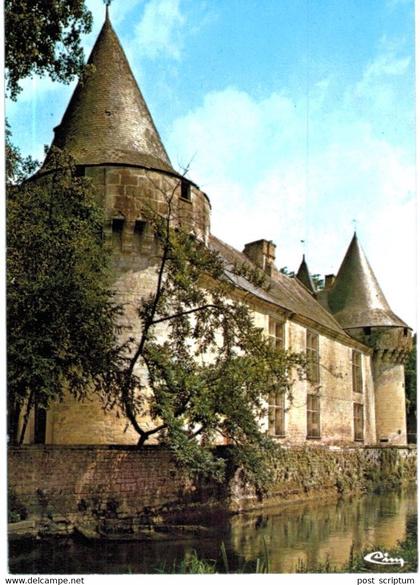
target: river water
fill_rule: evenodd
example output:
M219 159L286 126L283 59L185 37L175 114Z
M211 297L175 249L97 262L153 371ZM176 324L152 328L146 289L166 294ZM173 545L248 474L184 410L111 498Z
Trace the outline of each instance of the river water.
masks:
M196 552L199 558L216 560L221 571L221 546L223 542L227 553L229 572L253 570L257 558L263 558L265 547L270 561L270 572L277 573L295 572L298 565L302 563L310 570L315 570L318 563L329 559L332 566L341 566L348 561L352 547L355 554L370 546L386 552L406 537L408 526L416 523L416 492L414 488L406 491L370 495L327 503L312 502L286 505L234 516L221 523L209 523L210 531L206 537L199 536L162 542L80 542L69 538L29 543L12 543L9 549L9 568L12 573L52 574L131 573L141 573L172 572L172 567Z

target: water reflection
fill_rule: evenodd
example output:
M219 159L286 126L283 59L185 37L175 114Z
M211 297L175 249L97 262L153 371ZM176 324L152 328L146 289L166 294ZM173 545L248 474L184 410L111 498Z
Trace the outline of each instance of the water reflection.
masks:
M313 503L273 510L263 514L253 514L232 518L231 523L230 543L233 551L249 562L264 553L264 541L268 547L272 572L292 572L300 560L312 567L329 557L332 565L339 566L345 564L349 558L352 546L356 554L369 545L387 550L405 537L408 519L416 513L416 501L415 494L390 493L383 495L373 495L322 506Z
M120 542L82 543L71 540L38 543L25 545L13 543L10 548L10 571L14 573L151 573L160 569L170 573L174 562L178 562L194 550L204 559L220 559L220 546L223 541L226 547L231 571L255 566L255 559L264 555L264 545L268 549L272 572L293 572L301 560L312 568L328 557L332 565L338 566L347 562L353 545L355 554L370 545L387 551L406 536L407 524L416 514L416 493L414 489L407 492L374 495L321 505L317 502L273 508L269 510L234 516L222 526L213 526L214 532L210 538L199 538L162 542Z

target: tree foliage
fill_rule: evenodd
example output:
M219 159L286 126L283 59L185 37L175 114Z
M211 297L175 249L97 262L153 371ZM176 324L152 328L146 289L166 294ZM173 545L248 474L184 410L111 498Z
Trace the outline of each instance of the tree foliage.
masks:
M9 186L7 206L8 237L7 272L8 377L9 421L15 421L18 413L25 408L25 423L34 404L47 408L51 402L62 397L65 388L81 399L92 388L100 390L109 383L112 388L114 374L120 366L115 324L119 311L112 297L108 257L102 238L103 215L93 198L87 180L77 176L72 161L57 153L53 167L47 176ZM11 440L16 440L16 428L10 428Z
M417 405L417 337L414 333L413 340L413 346L411 350L407 361L405 365L405 388L407 404L407 410L408 414L414 414L416 417Z
M47 74L55 81L68 82L83 71L84 62L83 51L80 42L80 35L90 32L92 24L92 16L85 6L84 0L5 0L5 61L7 88L10 98L15 99L21 90L19 83L23 78L36 74L41 75Z
M325 285L324 277L323 279L320 275L321 274L312 274L311 276L314 287L316 292L318 292L324 289Z
M285 267L280 268L280 273L281 273L292 278L293 277L295 276L295 272L294 271L290 271L287 266L283 266Z
M11 132L9 124L6 119L5 128L5 158L6 184L10 186L21 183L32 174L33 174L38 166L38 161L33 160L31 156L24 157L21 153L20 149L13 145L11 138Z
M291 394L293 368L295 376L303 372L303 355L276 349L260 329L255 326L245 293L237 287L238 277L246 277L261 286L266 276L245 266L227 265L219 255L179 225L172 211L175 189L167 195L168 214L163 217L149 212L148 218L160 251L156 271L156 287L148 298L143 298L138 310L142 330L138 339L133 339L129 363L123 374L117 402L139 435L139 445L154 437L171 449L179 461L192 471L204 472L219 478L223 477L224 461L213 449L215 443L221 440L230 446L236 464L241 465L256 484L263 484L268 477L267 461L275 444L260 425L267 414L267 399L271 391ZM155 426L146 427L141 422L146 415Z

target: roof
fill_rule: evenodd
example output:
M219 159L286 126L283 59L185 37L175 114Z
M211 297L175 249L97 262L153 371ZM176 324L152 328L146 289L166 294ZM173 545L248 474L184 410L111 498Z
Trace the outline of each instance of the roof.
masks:
M87 63L93 66L84 79L79 81L59 126L55 128L55 135L53 145L70 153L78 164L131 164L175 173L173 169L145 101L137 84L117 36L113 29L107 13L105 21ZM44 168L48 168L48 155Z
M296 277L311 293L315 293L315 289L309 270L305 259L305 255L303 255L302 261L297 273Z
M269 281L269 288L264 290L253 285L244 278L235 276L229 271L229 275L234 281L237 286L263 300L274 304L290 312L306 318L328 329L332 332L341 334L351 340L333 316L319 304L306 288L295 278L291 278L277 271L273 271L271 278L267 277ZM247 264L255 267L245 255L214 236L210 235L209 247L217 252L225 259L228 264Z
M367 259L355 233L343 260L332 288L328 292L328 306L335 317L344 329L369 326L391 326L408 327L405 323L393 313L381 289L374 273Z

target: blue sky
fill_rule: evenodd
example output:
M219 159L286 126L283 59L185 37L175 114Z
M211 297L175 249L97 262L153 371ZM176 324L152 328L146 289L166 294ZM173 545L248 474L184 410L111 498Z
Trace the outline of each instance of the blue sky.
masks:
M415 290L414 47L414 3L410 0L114 0L111 6L111 18L175 168L190 164L190 178L199 184L213 202L212 229L215 234L241 250L245 243L260 238L272 239L277 245L277 266L297 270L304 248L312 272L336 273L352 236L354 222L369 260L394 311L414 327L416 298ZM38 79L24 81L24 91L17 102L6 107L15 141L23 151L41 159L44 145L51 143L53 127L59 123L73 88ZM88 55L103 21L104 9L102 0L86 1L94 16L94 31L83 41Z

